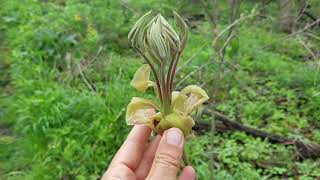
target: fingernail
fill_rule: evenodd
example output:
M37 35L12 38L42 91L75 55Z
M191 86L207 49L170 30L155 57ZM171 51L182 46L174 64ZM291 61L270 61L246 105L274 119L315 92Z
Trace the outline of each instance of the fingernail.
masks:
M167 129L166 138L166 142L169 144L179 146L181 147L182 145L183 134L182 134L181 130L180 130L177 128L172 128L168 130Z

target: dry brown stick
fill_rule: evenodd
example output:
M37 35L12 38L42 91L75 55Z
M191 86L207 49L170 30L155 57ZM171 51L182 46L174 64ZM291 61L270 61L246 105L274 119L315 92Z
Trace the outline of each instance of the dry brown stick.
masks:
M85 76L83 72L81 67L81 63L80 63L78 64L77 65L78 69L82 79L87 86L91 91L96 92L96 90L94 86L90 84L86 77Z
M320 37L315 35L311 33L305 33L305 34L318 40L320 40Z
M212 116L215 116L216 119L220 121L221 121L224 126L225 127L220 126L220 128L222 128L232 130L238 130L246 132L251 135L255 136L256 137L268 138L268 140L272 142L283 143L287 143L291 140L290 139L277 135L270 134L266 132L259 130L246 126L245 126L240 123L236 121L232 120L225 115L217 111L211 110L206 110L202 113L204 114ZM206 123L202 121L199 123L203 128Z
M293 32L290 34L289 33L289 37L295 36L296 35L305 31L311 27L312 27L317 24L320 23L320 18L317 19L317 20L312 23L308 24L303 28L297 31Z
M197 52L198 53L193 54L189 59L185 61L185 63L181 65L177 68L176 73L180 72L181 70L182 69L186 66L190 64L193 59L201 53L203 49L209 45L209 43L206 43L200 47Z
M224 33L229 32L230 28L232 30L234 27L235 26L239 24L241 22L249 18L251 18L257 15L256 13L252 12L252 13L246 16L242 16L239 18L233 21L233 23L229 24L226 28L219 32L219 34L216 34L218 35L214 38L213 43L214 45L217 41Z
M215 63L212 61L208 61L208 62L202 65L198 68L194 70L189 73L182 79L177 83L176 87L178 87L186 80L191 76L196 73L207 67L208 67L208 65Z
M213 110L206 110L202 113L204 114L215 117L215 120L221 122L221 124L217 124L217 131L215 132L223 132L229 130L237 130L242 131L246 133L255 137L259 137L265 139L266 139L270 142L275 143L279 143L289 145L295 145L297 153L299 158L303 159L310 158L316 158L320 157L320 145L315 143L307 143L300 140L297 140L289 138L279 135L270 133L244 125L229 118L225 115L217 111ZM205 130L210 130L211 126L210 122L208 121L198 121L194 129L198 131Z
M306 25L305 27L291 33L292 34L285 35L281 37L278 38L278 41L282 41L294 36L304 32L315 25L315 24L320 23L320 17L318 20L312 23ZM266 45L265 45L260 48L255 49L256 51L260 51L271 46L274 43L270 43Z

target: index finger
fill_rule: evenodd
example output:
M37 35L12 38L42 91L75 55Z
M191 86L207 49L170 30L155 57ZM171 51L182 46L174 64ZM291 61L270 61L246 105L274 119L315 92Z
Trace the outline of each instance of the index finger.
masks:
M143 151L144 153L145 146L147 142L151 132L150 128L144 125L135 125L129 134L127 138L113 159L110 166L112 166L119 163L124 165L131 169L133 172L137 168L142 157Z

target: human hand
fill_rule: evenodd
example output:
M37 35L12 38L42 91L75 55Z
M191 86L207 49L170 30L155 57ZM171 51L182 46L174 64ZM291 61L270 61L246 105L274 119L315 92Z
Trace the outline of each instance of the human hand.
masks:
M158 135L147 145L147 142L151 132L151 129L143 125L136 125L131 131L112 161L102 178L102 180L139 180L143 179L162 180L176 180L178 171L180 166L180 162L182 157L184 140L183 134L179 128L172 128L165 131L162 136ZM190 166L186 166L182 171L179 180L195 180L195 170Z

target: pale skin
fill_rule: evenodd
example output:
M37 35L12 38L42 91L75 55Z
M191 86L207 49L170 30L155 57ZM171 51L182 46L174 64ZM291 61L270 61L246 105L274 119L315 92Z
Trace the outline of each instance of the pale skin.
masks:
M114 157L107 170L103 175L102 180L141 180L145 179L158 180L194 180L196 175L194 169L190 166L184 167L178 178L177 175L180 168L180 163L182 158L184 139L183 133L177 128L172 128L165 131L162 136L158 135L148 144L148 140L151 133L151 129L144 125L135 125L124 142L119 150Z

